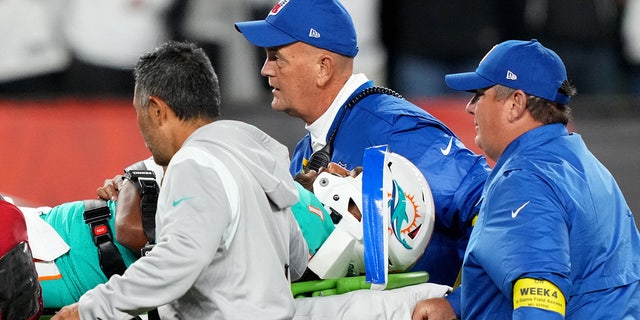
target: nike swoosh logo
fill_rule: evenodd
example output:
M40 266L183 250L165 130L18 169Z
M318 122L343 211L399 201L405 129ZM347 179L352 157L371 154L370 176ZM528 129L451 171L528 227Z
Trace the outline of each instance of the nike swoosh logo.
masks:
M513 218L515 218L520 212L525 207L531 202L529 201L528 201L521 206L515 211L512 211L511 216Z
M449 154L451 150L452 145L453 137L451 137L449 142L446 148L440 148L441 153L445 156L449 155Z
M174 200L172 204L173 206L174 207L175 207L182 202L186 200L188 200L194 197L192 196L190 197L186 197L180 198L176 200Z

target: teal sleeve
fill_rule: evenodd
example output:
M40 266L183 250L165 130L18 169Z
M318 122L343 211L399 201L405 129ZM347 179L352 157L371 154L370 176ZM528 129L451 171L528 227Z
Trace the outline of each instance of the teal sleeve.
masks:
M313 256L335 228L330 216L318 198L311 192L306 189L296 182L299 194L299 201L291 207L294 215L298 223L309 248L309 253Z
M53 209L40 217L51 225L62 238L70 247L69 251L55 260L56 265L60 271L62 278L41 281L45 307L60 307L78 301L80 296L97 285L108 280L100 268L97 248L93 242L89 226L83 220L84 204L81 200L62 204L52 208ZM126 266L134 262L136 258L133 252L116 242L115 243L122 256ZM115 232L114 221L115 203L109 200L108 204L112 215L109 221L110 229Z

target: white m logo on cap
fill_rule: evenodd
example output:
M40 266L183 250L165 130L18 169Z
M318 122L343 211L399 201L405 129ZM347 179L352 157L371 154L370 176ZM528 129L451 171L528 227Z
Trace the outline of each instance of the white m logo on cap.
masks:
M513 71L508 70L506 75L506 79L511 80L517 80L517 75L512 72Z

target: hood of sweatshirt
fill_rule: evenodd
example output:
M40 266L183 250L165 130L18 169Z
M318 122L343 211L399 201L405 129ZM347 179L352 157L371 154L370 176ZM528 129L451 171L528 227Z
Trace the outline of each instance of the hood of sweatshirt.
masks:
M202 127L195 131L188 140L205 142L216 145L232 155L243 164L259 183L270 200L281 209L292 206L298 201L298 191L289 172L289 153L287 147L282 144L261 130L254 126L243 122L231 120L219 120Z

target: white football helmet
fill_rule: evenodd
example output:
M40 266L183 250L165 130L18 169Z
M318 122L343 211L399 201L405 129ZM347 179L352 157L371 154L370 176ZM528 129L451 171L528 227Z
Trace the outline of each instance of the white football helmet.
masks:
M385 176L392 179L391 190L384 190L387 196L385 211L389 216L388 232L389 272L401 272L410 269L424 252L433 232L435 217L435 210L431 190L425 178L415 165L399 154L387 153L385 159ZM326 172L319 174L314 183L314 193L332 215L341 216L333 232L309 262L309 268L323 279L339 278L364 273L363 223L348 211L349 203L356 206L362 214L362 175L355 177L342 177Z

